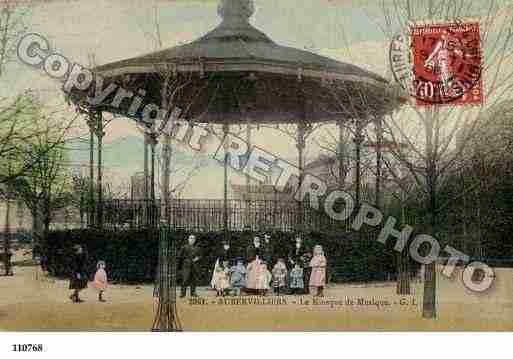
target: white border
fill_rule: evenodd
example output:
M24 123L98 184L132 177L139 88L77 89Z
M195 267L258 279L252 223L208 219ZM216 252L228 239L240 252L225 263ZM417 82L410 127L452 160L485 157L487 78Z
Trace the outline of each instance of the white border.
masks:
M26 357L55 359L62 358L70 359L139 358L147 359L151 357L174 358L206 358L253 359L274 358L293 359L300 358L317 359L346 358L413 358L417 359L450 358L485 358L506 356L512 337L512 333L368 333L339 332L339 333L156 333L0 333L0 357L9 359ZM17 353L10 351L14 343L42 343L46 350L41 353Z

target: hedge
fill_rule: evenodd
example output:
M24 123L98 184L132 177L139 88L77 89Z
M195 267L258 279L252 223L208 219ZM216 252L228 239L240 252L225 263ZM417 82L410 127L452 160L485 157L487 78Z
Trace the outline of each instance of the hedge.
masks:
M49 273L57 277L68 277L70 273L71 261L73 257L73 245L80 244L85 249L88 259L88 272L93 277L97 261L103 260L107 263L109 279L115 282L136 283L149 282L153 280L157 263L158 245L158 236L156 232L150 232L142 230L112 232L86 229L80 230L63 230L51 231L42 245L42 253L47 257Z
M47 256L50 275L58 277L68 277L74 245L81 244L88 255L88 265L90 276L94 274L96 264L98 260L106 261L109 278L115 282L130 283L148 283L154 280L158 257L158 233L145 230L103 231L85 229L83 230L62 230L50 232L43 245L43 253ZM329 262L328 275L331 282L357 282L379 281L396 278L396 255L392 249L374 240L359 238L354 234L329 235L317 233L309 233L304 236L306 245L311 248L318 243L322 245ZM207 233L196 233L197 239L204 255L199 276L201 285L206 285L210 282L211 272L224 236L223 232L209 232ZM278 256L286 256L289 250L293 246L295 235L291 233L277 232L272 233L274 253ZM231 248L236 256L244 257L246 247L256 233L250 232L229 232ZM178 241L178 246L183 246L189 233L173 231L169 234Z

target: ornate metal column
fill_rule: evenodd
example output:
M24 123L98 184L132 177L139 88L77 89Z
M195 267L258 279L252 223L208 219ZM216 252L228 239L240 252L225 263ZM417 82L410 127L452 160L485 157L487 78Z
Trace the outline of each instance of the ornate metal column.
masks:
M224 163L224 176L223 211L223 223L224 239L227 240L228 234L228 150L225 146ZM224 123L223 128L223 136L225 142L229 132L229 125Z
M152 136L151 139L150 145L151 149L151 164L150 187L150 198L153 203L155 200L155 148L157 144L158 143L156 138Z
M375 186L375 204L376 208L382 210L382 193L381 189L382 185L382 156L383 134L382 120L380 117L376 117L374 122L375 126L376 136L376 179Z
M302 198L302 185L304 177L304 159L303 157L306 144L307 118L307 110L305 94L302 87L303 78L302 73L303 69L299 68L298 70L297 83L297 95L298 103L297 103L299 111L299 120L297 123L297 134L296 145L298 152L298 168L299 172L298 185L298 189L299 197ZM300 232L304 231L304 207L302 200L298 202L298 223L297 225Z
M297 140L296 145L298 152L298 168L299 172L298 191L301 199L302 196L302 185L304 178L304 150L306 146L306 142L305 140L307 127L305 122L300 122L297 126ZM298 201L298 226L300 231L304 231L304 207L302 199L301 201Z
M345 173L344 162L346 155L346 146L344 136L344 126L342 121L338 121L337 124L339 132L338 144L337 148L338 166L338 181L339 189L342 190L344 186L344 181Z
M251 220L251 191L252 193L251 184L251 178L247 173L245 176L246 181L245 206L245 225L249 225L252 221ZM246 141L249 149L250 147L251 149L251 127L249 119L247 120L246 129Z
M170 195L170 170L171 172L170 164L172 152L171 141L171 136L167 134L164 134L164 139L162 153L162 159L163 165L161 177L162 177L162 199L164 207L164 217L169 225L171 219L170 217L171 213L170 204L171 200Z
M151 168L149 185L150 187L150 199L149 203L150 213L150 219L151 217L150 223L151 227L155 227L157 223L156 224L157 215L155 199L155 149L158 141L155 135L151 134L148 139L151 150Z
M355 187L356 185L355 192L355 204L358 211L361 203L361 147L364 140L363 130L364 126L361 120L357 120L355 126L356 128L354 140L355 146L355 162L356 160L355 167Z
M144 199L146 202L149 198L149 180L148 182L149 174L149 156L148 152L149 140L149 134L145 132L144 137L144 167L143 172L144 170Z
M96 114L97 124L96 130L96 134L98 141L98 149L97 180L97 194L98 198L97 205L97 222L96 224L98 228L103 228L103 197L102 174L102 144L103 138L105 134L103 127L103 119L102 112L98 111Z
M89 163L89 183L88 205L88 209L87 213L88 215L87 222L87 226L90 227L94 226L95 216L94 193L94 138L96 130L96 120L94 114L89 113L88 117L87 122L89 129L90 138L89 145L90 156Z

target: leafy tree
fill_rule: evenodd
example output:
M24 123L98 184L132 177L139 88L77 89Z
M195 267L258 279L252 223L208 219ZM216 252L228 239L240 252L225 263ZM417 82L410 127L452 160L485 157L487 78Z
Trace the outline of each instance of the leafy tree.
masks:
M45 135L41 135L29 145L21 160L22 164L28 168L22 175L13 180L11 185L17 194L21 197L31 213L33 220L33 229L34 239L36 242L49 231L50 224L53 216L56 210L66 207L70 202L71 177L67 169L67 153L63 146L55 146L52 139ZM24 165L28 163L31 165Z

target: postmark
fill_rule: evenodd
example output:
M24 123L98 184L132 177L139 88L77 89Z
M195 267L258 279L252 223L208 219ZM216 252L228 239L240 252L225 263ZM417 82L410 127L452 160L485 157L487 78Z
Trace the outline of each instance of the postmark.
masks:
M396 81L415 99L418 106L427 106L448 104L455 105L474 105L483 103L482 55L480 33L480 27L478 22L450 22L452 23L416 24L410 26L407 32L395 36L391 43L389 52L391 69Z

